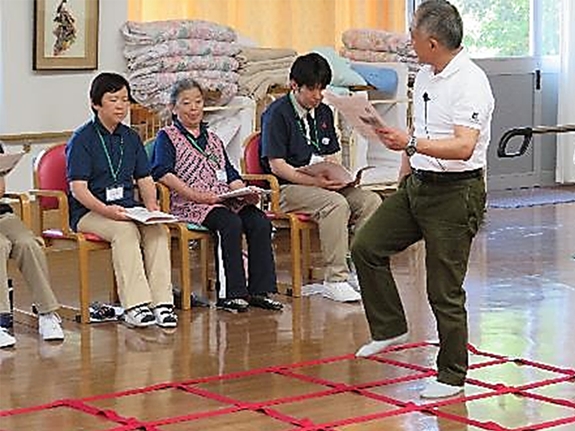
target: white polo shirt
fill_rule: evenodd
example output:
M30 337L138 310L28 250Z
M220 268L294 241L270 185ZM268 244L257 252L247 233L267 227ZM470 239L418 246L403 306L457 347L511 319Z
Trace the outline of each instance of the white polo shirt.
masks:
M465 51L461 50L440 73L434 74L432 67L428 65L423 66L416 77L414 89L414 134L417 138L440 139L454 137L454 126L463 126L479 130L480 134L470 160L449 160L439 159L416 153L410 159L411 168L416 169L441 172L458 172L478 169L486 167L486 153L490 138L491 119L494 107L494 100L489 82L485 73L473 62Z

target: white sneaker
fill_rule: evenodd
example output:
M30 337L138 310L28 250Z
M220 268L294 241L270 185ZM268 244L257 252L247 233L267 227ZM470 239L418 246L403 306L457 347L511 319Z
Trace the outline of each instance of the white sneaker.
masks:
M125 311L122 317L124 323L129 326L132 327L142 328L154 325L156 324L156 318L153 312L145 305L140 305Z
M458 394L464 391L464 386L455 386L442 383L436 380L433 380L428 383L426 387L420 394L421 398L431 399L442 398L450 397Z
M16 340L12 335L11 336L5 328L1 327L0 328L0 348L3 348L15 346Z
M177 316L174 312L172 305L167 304L165 305L160 305L154 308L155 321L157 325L163 328L174 328L177 326L178 320Z
M356 272L350 272L348 278L347 282L355 291L360 292L360 286L357 274Z
M355 357L367 357L378 353L391 346L400 344L405 343L408 339L408 335L407 333L385 340L377 341L373 340L363 346L356 352Z
M56 313L52 312L50 313L40 314L38 320L38 325L39 333L44 341L64 340L64 334L61 325L61 319Z
M352 287L348 282L344 281L345 282L324 282L324 288L323 297L339 302L354 302L361 301L361 295L356 291Z

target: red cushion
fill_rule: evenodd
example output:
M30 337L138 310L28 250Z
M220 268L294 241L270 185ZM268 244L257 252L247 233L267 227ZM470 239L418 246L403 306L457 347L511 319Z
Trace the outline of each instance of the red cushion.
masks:
M303 222L307 222L312 221L311 215L306 213L296 213L298 220ZM266 217L270 220L275 220L279 218L277 213L271 211L267 211L266 213Z
M37 188L43 190L58 190L68 193L68 183L66 177L66 167L65 144L60 144L45 150L39 157L36 162L35 168L35 172L37 184ZM54 209L58 207L58 202L56 198L40 198L40 206L45 210Z
M53 239L62 239L67 238L62 231L57 229L49 229L42 232L42 236L46 238ZM89 241L96 242L108 242L94 233L83 233L84 237Z

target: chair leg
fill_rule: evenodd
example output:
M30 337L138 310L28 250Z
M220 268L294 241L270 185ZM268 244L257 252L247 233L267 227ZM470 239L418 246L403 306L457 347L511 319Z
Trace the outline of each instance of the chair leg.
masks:
M200 261L201 279L201 283L203 294L207 296L209 288L208 265L208 257L210 246L210 238L208 234L199 239L200 251Z
M292 290L291 295L295 297L301 296L302 277L301 268L301 225L296 219L292 218L290 221L290 231L291 253L292 284Z
M119 299L118 286L115 275L113 270L112 269L112 273L111 288L109 298L111 304L117 304L121 301Z
M86 324L90 322L89 306L90 297L89 278L89 272L88 249L84 240L79 240L78 245L79 278L80 282L80 321L82 324Z
M308 228L304 228L302 231L302 275L305 282L307 283L311 281L313 277L312 275L311 258L311 230Z
M178 239L179 243L180 261L180 277L182 286L181 287L181 310L189 310L191 307L191 283L190 274L189 251L189 240L188 231L186 226L180 226L180 234Z

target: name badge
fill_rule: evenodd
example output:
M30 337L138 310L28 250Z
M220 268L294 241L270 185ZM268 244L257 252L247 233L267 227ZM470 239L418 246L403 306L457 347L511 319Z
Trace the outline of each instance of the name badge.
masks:
M111 202L119 200L123 198L124 196L124 191L123 186L119 186L117 187L110 187L106 188L106 200L107 202Z
M227 175L225 170L221 169L216 171L216 175L217 181L222 182L227 182Z
M322 162L324 161L324 157L319 155L313 154L312 155L309 164L313 164L317 163Z

